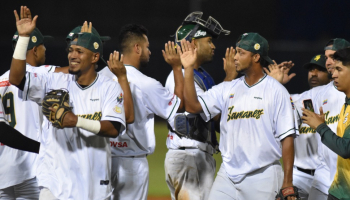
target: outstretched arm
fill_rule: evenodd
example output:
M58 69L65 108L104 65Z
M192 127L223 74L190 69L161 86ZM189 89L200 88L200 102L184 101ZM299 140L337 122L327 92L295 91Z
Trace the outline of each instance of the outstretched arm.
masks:
M134 113L133 100L129 84L126 73L126 69L123 63L123 54L121 54L120 59L119 61L119 52L115 51L114 52L113 54L111 53L108 61L107 61L110 71L117 76L118 80L119 83L124 93L124 109L125 113L126 123L133 123L134 121Z
M183 112L184 110L184 80L182 70L182 65L181 63L179 51L176 50L174 42L169 42L165 44L165 50L161 50L165 61L172 67L174 75L175 88L174 91L175 95L181 99L181 102L177 112Z
M184 81L184 92L185 108L187 112L194 113L199 113L203 111L201 105L198 101L194 83L194 64L197 58L197 50L192 47L191 43L185 40L181 40L181 46L179 49L180 56L181 62L185 70Z
M31 32L33 31L36 26L36 23L38 16L35 16L32 20L32 16L30 10L25 6L21 6L20 14L20 18L18 15L16 10L15 9L14 13L16 20L16 25L19 36L15 49L12 61L10 70L9 79L10 83L16 86L20 85L25 75L26 71L26 54Z

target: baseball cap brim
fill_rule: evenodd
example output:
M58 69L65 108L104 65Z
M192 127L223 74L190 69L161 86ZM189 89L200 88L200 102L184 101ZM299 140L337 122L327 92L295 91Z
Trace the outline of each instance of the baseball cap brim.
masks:
M262 58L270 64L274 64L274 63L271 58L270 58L267 56L262 56Z
M304 70L305 69L308 69L312 67L313 66L317 66L321 69L324 69L324 71L328 71L327 70L325 67L315 63L307 63L303 65Z

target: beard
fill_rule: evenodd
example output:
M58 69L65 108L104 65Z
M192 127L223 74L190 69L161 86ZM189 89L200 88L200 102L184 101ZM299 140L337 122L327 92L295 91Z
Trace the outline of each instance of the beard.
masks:
M332 77L332 73L330 72L328 72L328 77L331 81L333 78Z
M74 71L70 69L68 70L69 72L69 74L76 75L77 75L81 74L81 70L75 71Z

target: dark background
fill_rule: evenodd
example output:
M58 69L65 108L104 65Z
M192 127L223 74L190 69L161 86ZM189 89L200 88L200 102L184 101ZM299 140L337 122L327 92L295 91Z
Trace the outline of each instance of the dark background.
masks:
M245 32L258 32L268 40L270 45L269 56L279 62L291 60L296 64L292 71L298 74L286 87L291 93L299 93L307 89L307 71L302 69L302 65L310 60L315 54L324 53L323 48L328 39L339 37L349 40L348 34L350 25L349 15L350 1L340 0L295 0L291 1L283 0L276 1L264 0L228 0L224 1L200 0L132 0L126 1L110 0L88 1L26 0L13 0L11 1L2 1L1 5L0 20L1 74L9 69L13 51L11 45L11 39L16 29L13 9L19 10L20 5L27 5L31 10L33 14L39 16L37 26L44 35L55 36L54 40L46 44L46 64L62 66L68 65L65 40L65 36L75 27L85 21L91 21L100 34L112 37L104 46L104 57L114 50L118 50L117 41L118 32L122 26L128 23L136 23L144 25L149 31L150 49L152 53L149 66L140 70L145 74L158 80L164 85L166 78L172 68L166 64L161 54L165 42L174 39L169 36L174 34L184 18L192 11L204 11L203 19L207 19L209 15L218 20L225 29L231 30L231 35L223 36L214 41L216 48L213 62L204 66L218 84L225 76L223 69L222 58L227 47L233 46L239 35Z

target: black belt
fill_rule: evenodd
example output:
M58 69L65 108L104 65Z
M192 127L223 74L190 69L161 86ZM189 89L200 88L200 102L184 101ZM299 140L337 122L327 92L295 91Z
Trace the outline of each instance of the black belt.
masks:
M305 169L297 167L298 170L305 173L310 175L313 176L314 176L315 170Z
M182 150L191 149L199 149L195 147L179 147L178 150Z

